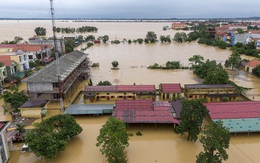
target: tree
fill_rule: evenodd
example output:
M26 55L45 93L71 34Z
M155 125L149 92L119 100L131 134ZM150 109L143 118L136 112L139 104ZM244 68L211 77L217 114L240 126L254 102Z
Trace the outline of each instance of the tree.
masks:
M227 67L231 67L232 71L234 68L238 68L240 65L242 60L239 53L235 52L233 52L230 56L225 62L225 66Z
M38 27L34 30L37 36L45 36L46 34L46 29L42 27Z
M26 124L16 124L16 131L18 131L20 133L24 133L25 131L25 127L24 129L25 125Z
M229 147L229 143L230 139L229 131L225 126L224 128L221 121L215 121L217 122L212 122L208 125L207 125L203 131L203 135L200 140L201 144L202 143L204 150L204 152L200 152L200 154L196 156L197 158L196 162L199 163L220 163L223 161L221 160L226 160L228 159L228 155L226 151Z
M115 68L119 65L118 61L114 61L111 63L114 68Z
M15 38L14 36L14 41L16 44L23 40L23 38L18 36L16 36Z
M185 42L187 41L187 37L186 33L182 32L177 32L174 37L173 40L180 43Z
M106 81L101 81L96 85L99 86L108 86L112 85L109 81L105 80Z
M87 35L89 36L86 36L85 40L86 42L90 41L94 41L95 40L95 36L91 35Z
M240 34L244 33L244 30L241 28L237 28L236 30L238 34Z
M13 107L15 112L16 112L20 111L17 109L28 100L28 97L24 91L19 91L18 87L16 86L12 87L11 86L11 91L8 91L4 92L4 93L1 98L3 98L5 103L10 103L12 107Z
M157 38L157 35L152 31L149 31L149 33L148 31L145 39L149 42L152 43L155 43Z
M103 41L103 43L105 43L109 40L109 36L108 35L104 35L102 39Z
M198 100L183 100L182 103L182 110L180 114L180 122L179 126L176 127L175 132L182 135L187 132L188 134L187 140L192 141L196 141L200 132L200 130L204 117L207 115L208 111L206 107L203 104L201 99L196 99Z
M198 54L196 55L194 55L188 59L190 60L188 61L192 62L192 67L197 66L199 64L204 63L202 62L204 59L204 57Z
M260 77L260 65L257 66L257 67L252 70L252 73L258 77Z
M68 114L59 114L61 115L56 115L47 119L42 121L42 122L35 124L35 129L31 130L26 133L25 142L31 150L35 153L37 157L42 156L46 157L47 158L53 158L59 152L65 149L65 145L66 145L68 140L82 132L82 128L78 125L73 117Z
M8 111L9 113L13 111L14 109L10 103L4 103L2 106L2 107L4 110L4 116Z
M68 53L74 51L74 49L76 46L75 41L72 39L68 39L67 41L66 39L65 45L65 49L66 53Z
M127 161L126 157L125 148L129 146L128 139L129 141L129 136L127 132L125 123L113 117L110 117L106 123L107 124L104 124L100 130L100 134L97 138L97 142L96 146L101 146L100 150L102 154L106 156L108 162L111 163L126 163Z

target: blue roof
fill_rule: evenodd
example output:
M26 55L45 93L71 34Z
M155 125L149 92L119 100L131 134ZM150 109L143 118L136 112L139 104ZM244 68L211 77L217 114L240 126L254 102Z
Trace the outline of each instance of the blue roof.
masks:
M75 104L71 105L65 110L64 114L77 115L84 115L97 114L101 114L112 113L112 110L114 106L114 104Z
M241 133L256 132L260 132L260 118L246 118L242 119L221 119L222 123L223 121L223 126L227 127L229 129L229 133ZM218 121L218 119L213 119L213 121Z

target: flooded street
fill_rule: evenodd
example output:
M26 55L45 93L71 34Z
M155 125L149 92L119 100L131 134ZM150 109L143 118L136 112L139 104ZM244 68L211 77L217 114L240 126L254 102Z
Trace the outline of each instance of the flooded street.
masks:
M163 44L159 43L153 44L124 44L114 45L109 43L105 44L95 45L85 51L89 56L91 62L99 62L100 68L91 68L91 79L95 85L101 80L107 80L115 84L155 84L157 88L160 83L181 83L182 87L186 84L191 84L201 82L190 70L150 70L146 67L155 63L164 64L168 61L180 61L183 66L189 66L188 58L196 54L200 54L206 59L215 60L219 63L224 63L231 53L231 50L223 50L208 46L200 45L195 42L182 44L174 42L170 44ZM168 163L172 162L183 163L191 163L195 162L197 154L203 149L199 141L195 143L186 141L186 137L177 135L173 131L172 126L160 125L156 130L154 125L134 126L131 125L128 131L134 135L130 140L127 152L129 163ZM38 158L33 153L27 153L21 154L20 151L12 151L9 163L25 163L29 162L38 163L69 163L74 162L101 163L105 163L105 158L96 146L96 138L102 125L106 122L108 116L91 117L87 116L82 117L76 117L76 119L83 129L82 133L77 137L69 141L68 145L64 151L58 154L56 158L50 160ZM98 27L98 33L86 33L84 36L92 34L96 36L109 35L110 40L119 39L117 40L144 38L148 31L154 31L157 35L157 39L162 35L167 35L174 36L175 31L171 30L163 31L162 28L166 25L170 26L172 23L130 23L122 22L118 23L112 22L69 22L56 22L57 27L79 27L85 25ZM241 135L232 136L228 152L229 156L227 163L244 163L259 162L260 158L258 152L260 144L260 134ZM20 36L26 39L34 35L34 30L37 26L47 28L47 37L52 35L50 21L6 21L0 21L0 41L11 40L16 36ZM245 87L254 88L246 92L251 99L260 100L260 80L244 71L240 71L234 75L230 75L230 79L239 85ZM111 70L111 62L115 60L119 62L119 70ZM1 120L11 118L1 113L0 114ZM136 131L142 131L143 136L135 136ZM55 114L48 110L47 114L51 115ZM75 36L71 34L65 36ZM59 37L64 34L58 34Z

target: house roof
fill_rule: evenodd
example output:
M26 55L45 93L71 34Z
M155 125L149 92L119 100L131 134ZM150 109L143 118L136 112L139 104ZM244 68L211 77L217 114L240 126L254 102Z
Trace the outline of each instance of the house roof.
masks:
M172 123L179 123L179 121L173 117L173 109L169 103L165 102L154 102L151 100L120 100L116 101L115 109L113 109L112 117L113 116L127 123Z
M53 46L51 45L40 45L24 44L16 44L16 45L12 50L13 52L17 52L18 50L22 50L24 52L37 52L42 50L43 49L50 48Z
M0 55L0 61L7 66L11 66L12 64L11 56L7 55Z
M0 44L0 48L14 48L16 45L17 44Z
M242 102L226 102L210 103L206 103L204 104L207 108L209 110L209 114L212 119L232 119L251 118L260 118L260 102L252 101L246 101Z
M116 92L116 86L86 86L85 89L86 92Z
M19 107L21 108L26 108L37 107L41 107L46 104L46 100L30 100L26 102L21 106Z
M171 104L173 108L174 109L176 114L176 118L179 118L180 117L180 113L182 109L182 100L184 99L177 99L179 100L172 101Z
M164 92L168 93L172 92L176 92L181 93L182 91L180 83L175 84L171 84L163 83L161 85L161 91Z
M190 89L201 89L205 88L203 89L214 88L233 88L235 87L229 84L185 84L184 87Z
M260 60L252 59L251 61L246 64L246 66L254 68L258 66L259 64L260 66Z
M260 30L249 30L248 32L252 34L260 34Z
M76 69L76 68L82 61L86 59L88 54L78 51L75 51L62 55L59 60L60 66L60 80L62 81L67 77L69 76L72 71ZM23 80L28 83L33 82L58 82L58 80L56 70L56 62L52 62L34 74Z
M118 85L117 87L117 91L120 92L129 92L127 91L136 92L154 92L155 90L155 85Z

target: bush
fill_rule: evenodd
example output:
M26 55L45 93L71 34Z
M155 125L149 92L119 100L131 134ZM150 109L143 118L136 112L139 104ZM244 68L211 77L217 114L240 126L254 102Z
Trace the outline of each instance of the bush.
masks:
M139 130L138 132L136 132L137 137L138 136L142 136L142 134Z

